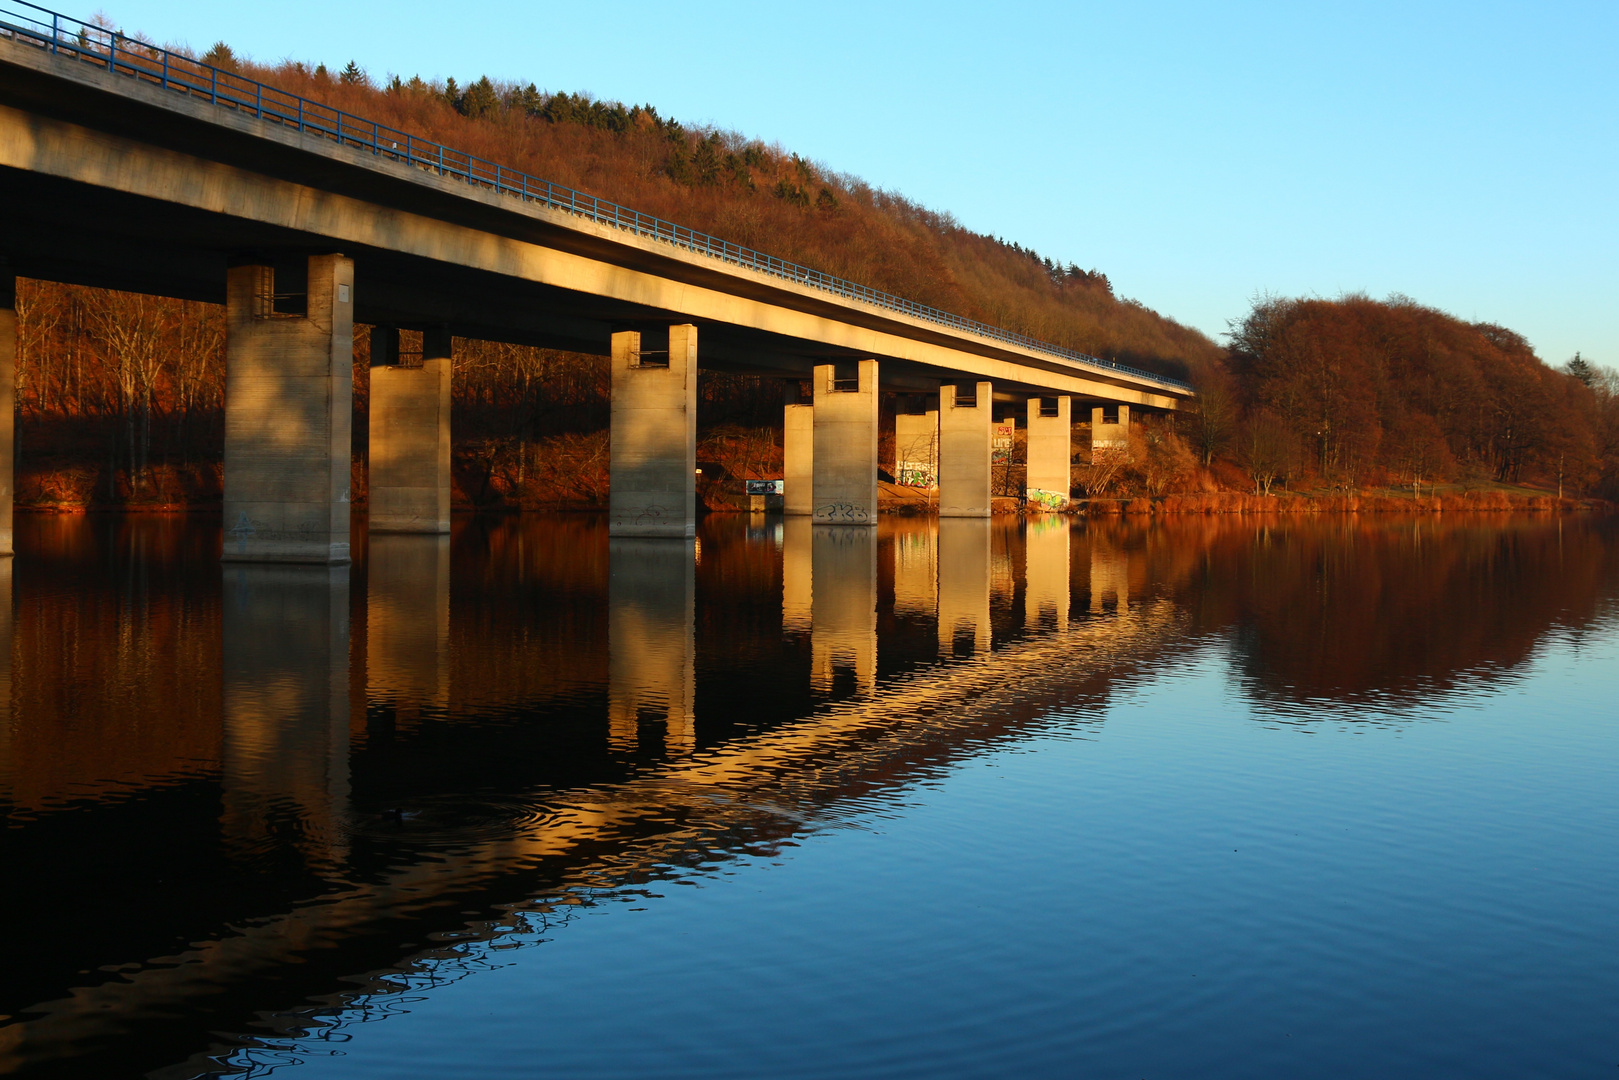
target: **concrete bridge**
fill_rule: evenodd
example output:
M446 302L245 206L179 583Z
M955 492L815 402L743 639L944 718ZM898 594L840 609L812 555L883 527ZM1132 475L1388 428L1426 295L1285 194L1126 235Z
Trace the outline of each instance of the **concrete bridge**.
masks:
M14 0L0 4L0 498L5 551L10 552L15 275L225 304L228 318L224 516L227 560L335 563L348 561L353 324L372 324L370 528L377 531L446 532L450 507L450 354L453 335L612 356L611 509L614 535L684 537L694 535L696 371L701 366L783 379L787 512L834 524L876 522L879 394L907 394L896 437L936 471L941 516L987 516L994 411L1026 418L1029 487L1066 500L1076 404L1117 442L1133 409L1173 410L1192 396L1185 384L1022 337L793 265L376 124ZM420 354L401 354L399 330L422 331Z

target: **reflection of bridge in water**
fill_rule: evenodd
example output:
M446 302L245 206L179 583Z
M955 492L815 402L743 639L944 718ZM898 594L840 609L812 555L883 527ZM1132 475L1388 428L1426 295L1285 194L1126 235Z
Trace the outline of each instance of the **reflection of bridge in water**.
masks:
M274 1013L288 1029L353 1003L356 972L406 973L443 964L454 943L520 931L525 912L678 875L831 825L958 761L1038 731L1054 710L1104 701L1120 678L1133 678L1198 640L1221 641L1267 717L1309 722L1314 701L1386 709L1416 678L1495 680L1524 662L1548 627L1584 625L1615 593L1614 546L1594 528L1552 522L1440 523L1360 524L1194 519L1169 523L896 519L862 531L764 518L710 522L698 545L608 539L584 521L465 523L453 562L437 537L377 537L357 568L211 567L204 542L180 544L169 564L118 569L137 526L53 520L26 523L41 538L18 579L11 676L0 683L17 719L0 729L7 872L34 884L7 897L9 921L35 932L14 948L0 1033L0 1071L74 1050L89 1075L158 1069ZM92 529L106 533L105 552L84 541Z
M445 540L429 536L373 538L366 566L363 659L352 675L348 568L235 565L225 570L220 824L226 848L247 861L289 846L328 889L247 921L221 911L216 927L195 926L190 948L133 964L119 977L34 1006L32 1018L0 1030L0 1066L94 1045L131 1025L162 1026L220 994L298 969L304 993L334 992L343 976L376 967L410 966L377 928L411 926L390 938L421 937L420 920L446 929L447 913L472 903L488 909L533 895L635 884L819 827L852 801L890 791L929 771L1030 730L1051 707L1105 695L1110 679L1156 654L1182 622L1168 601L1069 626L1068 525L1034 532L1021 576L1011 566L1015 544L997 543L988 520L902 522L881 532L787 522L780 534L782 627L788 635L809 633L809 714L753 735L698 747L695 550L688 541L613 540L607 591L606 741L615 752L661 743L661 762L616 783L522 792L496 828L420 830L425 849L409 850L416 812L407 799L394 822L354 803L352 686L362 677L371 709L385 703L398 723L447 712L454 659L450 628L451 565ZM877 676L879 610L891 582L894 611L913 622L938 621L941 663L915 656L891 678ZM1009 604L1018 577L1034 603L1009 640L990 650L992 603ZM379 871L354 870L392 829L404 839ZM499 918L471 925L459 937L498 935L516 924ZM247 1013L207 1023L248 1025ZM296 995L272 1005L295 1010L304 1000Z

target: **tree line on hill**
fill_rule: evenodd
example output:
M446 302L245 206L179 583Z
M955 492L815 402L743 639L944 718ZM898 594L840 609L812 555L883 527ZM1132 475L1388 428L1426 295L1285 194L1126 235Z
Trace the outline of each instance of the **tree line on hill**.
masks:
M1520 335L1499 326L1467 323L1403 298L1262 298L1230 326L1228 347L1116 294L1107 276L962 227L949 217L783 150L730 132L681 124L654 109L482 78L466 84L393 78L378 86L353 62L337 74L300 63L249 65L221 42L201 58L361 115L830 273L1067 347L1192 380L1201 392L1195 412L1140 423L1128 453L1095 458L1079 446L1077 487L1090 495L1155 494L1231 487L1352 490L1395 483L1418 493L1437 484L1532 483L1569 494L1619 497L1619 379L1579 357L1558 369L1544 364ZM43 504L185 502L217 497L224 383L224 316L214 306L40 282L22 282L18 294L19 502ZM457 341L453 383L459 488L470 502L591 505L605 497L607 374L602 358L483 342ZM764 475L779 467L779 389L756 380L703 372L700 419L714 476ZM365 447L366 338L356 332L356 445Z

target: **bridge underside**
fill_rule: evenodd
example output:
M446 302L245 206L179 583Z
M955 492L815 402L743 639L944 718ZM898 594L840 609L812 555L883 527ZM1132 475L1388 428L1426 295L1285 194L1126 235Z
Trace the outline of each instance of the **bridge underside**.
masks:
M373 459L386 462L386 488L402 499L387 528L447 530L449 341L455 336L613 357L613 529L620 535L690 537L694 518L695 377L699 368L783 379L805 438L787 440L787 470L814 489L788 501L821 522L875 523L879 393L907 393L909 466L949 494L949 514L987 515L993 422L998 412L1081 419L1087 405L1114 404L1121 422L1105 441L1126 449L1129 408L1174 409L1187 394L1169 381L1072 358L843 296L481 187L84 65L0 41L0 293L18 276L225 304L227 311L225 498L228 558L326 562L346 560L353 324L381 327L372 364L396 364L397 329L419 330L434 341L435 374L388 379L387 405L372 416ZM1061 435L1042 436L1042 480L1057 505L1069 495ZM0 343L0 366L11 364L15 345Z

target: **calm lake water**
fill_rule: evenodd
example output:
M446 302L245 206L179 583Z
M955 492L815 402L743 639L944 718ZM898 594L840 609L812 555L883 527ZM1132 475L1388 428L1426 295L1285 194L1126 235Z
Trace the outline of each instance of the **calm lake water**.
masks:
M1581 518L1193 518L1156 522L886 520L877 530L841 530L763 516L709 517L696 544L610 541L594 517L458 519L453 538L358 536L352 569L220 566L218 523L180 518L18 518L17 558L0 563L0 799L5 949L0 957L0 1074L84 1077L474 1078L491 1077L1613 1077L1619 1062L1619 525Z

